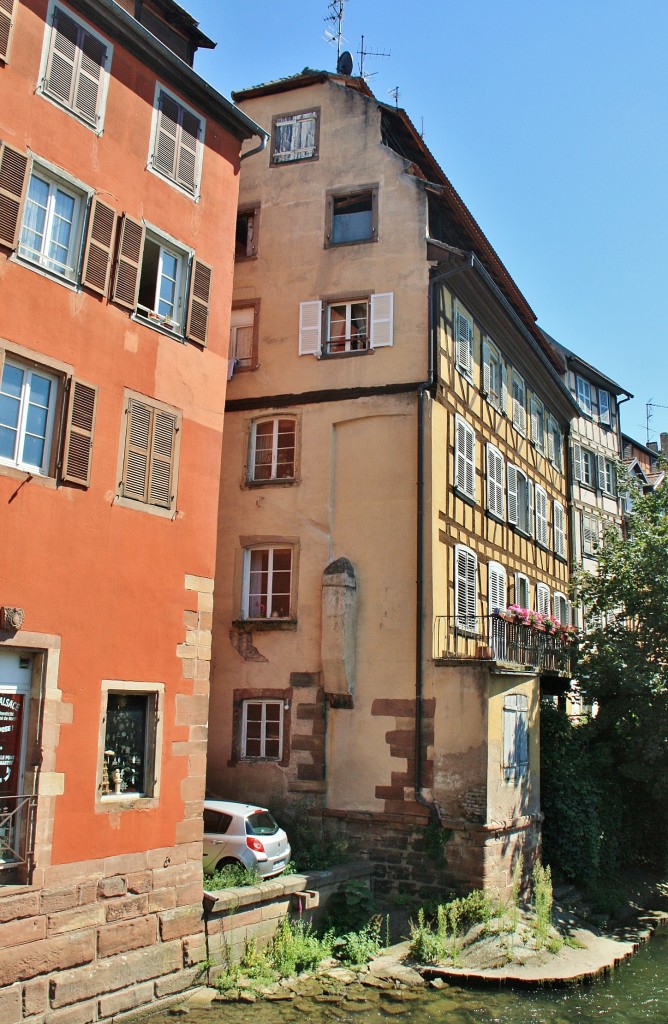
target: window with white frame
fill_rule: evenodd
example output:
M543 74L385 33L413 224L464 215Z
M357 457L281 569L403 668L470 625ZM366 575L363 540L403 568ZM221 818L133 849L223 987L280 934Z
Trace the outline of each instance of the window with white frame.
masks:
M566 596L556 591L553 597L553 614L560 624L565 625L570 625L570 606Z
M548 502L547 492L540 485L536 485L534 490L535 498L535 524L536 528L535 532L536 542L543 547L547 548L549 544Z
M262 482L282 480L293 480L295 476L295 459L296 421L294 417L271 417L273 418L253 422L251 430L248 475L249 481Z
M24 471L36 476L58 476L60 481L89 487L97 396L97 388L36 363L17 358L0 350L0 465Z
M54 374L5 358L0 387L0 462L41 475L48 475L51 463L51 450L58 393L58 380Z
M244 700L242 705L241 740L241 758L248 759L280 760L282 756L283 740L284 708L283 700Z
M516 693L505 696L503 706L503 766L504 778L508 780L523 776L527 773L529 765L528 730L528 717L529 711L528 696Z
M588 416L592 416L592 401L591 386L589 382L580 376L576 376L576 389L577 401L581 411Z
M520 607L526 609L530 608L530 585L528 577L524 574L520 572L516 572L514 581L515 585L515 599L514 603Z
M155 228L123 215L119 236L118 255L111 296L114 301L134 312L137 319L156 329L184 336L203 345L207 343L207 337L212 274L212 269L196 258L192 250Z
M285 545L264 545L246 549L244 553L244 573L242 603L242 614L244 619L290 619L292 610L293 548Z
M496 408L505 413L507 404L505 379L506 371L500 352L490 339L486 338L482 344L482 389L486 396L488 402Z
M319 108L276 116L273 120L272 127L272 144L271 161L273 165L313 159L317 156L318 150L319 118Z
M461 416L455 415L455 488L464 495L475 501L475 436L473 428Z
M66 109L98 132L102 130L105 103L113 48L109 42L70 12L51 1L42 59L42 70L38 91Z
M204 122L198 114L162 86L156 85L153 120L149 157L149 168L190 194L195 195L199 192L204 133Z
M77 187L66 178L62 178L43 165L33 162L24 204L17 254L22 258L53 274L72 282L77 280L80 260L84 221L88 194L81 188Z
M473 366L473 342L474 336L473 319L463 308L459 303L455 303L454 317L455 321L455 359L457 368L468 378L472 380Z
M547 422L548 457L557 470L562 470L563 466L563 437L557 421L552 415L548 415Z
M478 597L477 578L477 557L470 549L456 544L454 553L455 561L455 618L456 628L460 631L475 634L477 622L477 601Z
M531 482L523 471L509 463L507 467L507 518L509 523L516 526L518 530L528 536L532 534L533 518L533 486Z
M512 404L513 410L512 419L513 425L522 436L526 435L526 395L524 379L514 369L512 372Z
M505 519L505 465L503 456L497 448L488 442L486 447L487 455L487 511L500 519Z
M555 554L561 558L566 558L565 510L562 504L554 499L553 504L554 550Z
M102 745L98 781L98 795L102 803L113 803L118 800L158 798L159 792L164 692L164 684L104 681L102 697Z
M534 396L530 399L531 438L535 447L539 452L544 453L545 449L545 413L544 406L541 400Z
M598 400L599 422L604 425L611 426L611 405L609 392L598 387Z
M586 487L595 488L597 479L596 471L596 458L593 452L582 447L581 452L582 478L581 481Z
M336 356L393 346L393 293L375 293L368 296L325 302L319 299L300 303L299 330L299 355L326 355Z
M542 615L550 615L550 591L547 585L540 582L536 584L536 611Z
M584 555L592 557L596 556L598 550L600 537L600 527L599 520L594 516L585 513L582 516L582 549Z

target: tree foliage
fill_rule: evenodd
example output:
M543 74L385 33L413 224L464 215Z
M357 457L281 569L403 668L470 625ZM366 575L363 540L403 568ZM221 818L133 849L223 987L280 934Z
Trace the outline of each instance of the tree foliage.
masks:
M622 845L618 855L633 861L650 861L658 866L666 863L668 846L668 485L647 495L637 497L625 537L613 528L606 529L598 556L598 574L578 573L575 581L579 603L584 607L586 628L581 646L577 671L578 684L585 702L596 705L598 713L586 727L596 775L596 784L616 821L617 836L609 835L610 855L615 842Z

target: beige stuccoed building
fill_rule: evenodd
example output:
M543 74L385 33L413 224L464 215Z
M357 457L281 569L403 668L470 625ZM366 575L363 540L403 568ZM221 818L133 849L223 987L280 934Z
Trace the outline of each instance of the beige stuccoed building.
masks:
M552 690L566 685L570 659L561 624L569 622L566 433L577 407L559 375L560 363L511 277L403 111L378 102L361 79L307 70L297 76L236 94L238 106L272 134L271 144L242 163L219 527L208 781L211 794L275 805L301 802L373 861L380 890L507 885L519 856L528 868L540 842L539 700L542 686ZM526 621L530 610L554 615L547 627Z

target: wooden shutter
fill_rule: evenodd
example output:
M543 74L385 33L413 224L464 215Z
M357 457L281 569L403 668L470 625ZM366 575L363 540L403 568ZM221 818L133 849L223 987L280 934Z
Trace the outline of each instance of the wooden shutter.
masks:
M44 83L44 91L67 106L72 106L78 49L79 25L61 9L56 7L54 12L49 54Z
M155 168L171 178L175 178L178 126L180 105L162 90L159 95L155 141L152 161Z
M195 193L197 180L197 173L198 143L201 131L201 122L199 118L183 107L181 113L181 121L176 160L176 180L189 191Z
M508 405L508 395L507 372L507 368L504 362L501 365L501 410L504 415L507 415Z
M126 412L127 417L125 453L122 486L124 496L146 502L148 496L148 486L152 417L152 410L143 403L130 398Z
M488 610L490 614L497 609L504 610L507 604L506 573L502 566L496 563L490 562L488 565Z
M393 345L393 293L372 294L370 302L370 348L387 347Z
M536 586L536 609L539 614L545 615L549 615L550 611L550 599L549 588L544 583L538 583Z
M508 464L507 469L507 495L508 517L508 522L515 525L518 525L518 493L517 470L513 465Z
M554 547L555 553L563 557L565 556L565 519L563 506L555 500L553 504L554 540Z
M608 392L599 388L598 391L599 413L599 419L602 424L610 425L611 421L610 408L610 400Z
M103 295L107 295L111 270L112 250L116 221L116 211L95 196L92 203L89 219L85 248L81 284Z
M139 286L140 267L142 258L145 235L144 225L124 214L121 225L116 268L111 298L120 305L132 309L136 309Z
M547 429L548 433L547 438L547 448L549 460L553 463L555 462L555 422L551 415L548 415L547 424Z
M530 536L534 536L533 508L534 504L533 491L533 482L527 478L526 481L526 522L527 532Z
M581 445L574 442L572 446L572 471L573 479L577 482L582 482L583 478L583 457Z
M475 633L476 627L476 615L477 593L476 581L477 565L477 558L472 552L465 548L457 546L455 550L456 566L456 584L455 591L457 623L459 627Z
M472 372L473 352L473 328L471 323L467 317L457 308L455 315L455 335L456 357L457 364L466 374L470 376Z
M489 511L502 519L504 513L504 461L502 455L492 446L488 442L487 449L487 506Z
M95 423L97 396L97 387L71 378L69 385L69 396L62 464L62 480L88 487L90 483L92 447Z
M322 303L317 299L316 301L301 302L300 307L299 332L299 356L308 354L319 356L321 349L322 319Z
M198 342L202 345L206 345L210 304L212 268L193 258L186 328L186 336L190 339Z
M151 443L151 453L148 488L149 493L148 500L150 504L170 508L173 499L172 484L176 427L176 419L174 415L157 409L153 411L153 425Z
M10 147L5 143L0 143L0 243L12 249L16 246L18 239L22 207L26 190L28 177L27 171L28 163L28 156Z
M93 124L97 124L98 118L99 99L103 72L107 62L107 48L104 42L96 36L81 27L79 43L80 47L73 103L73 109L86 120Z
M8 62L12 36L13 32L15 11L17 4L17 0L0 0L0 59L6 63Z
M600 491L606 491L606 483L605 460L604 456L599 454L597 457L597 486Z
M491 376L490 353L490 345L483 339L481 352L482 364L482 388L486 395L489 395L491 388Z

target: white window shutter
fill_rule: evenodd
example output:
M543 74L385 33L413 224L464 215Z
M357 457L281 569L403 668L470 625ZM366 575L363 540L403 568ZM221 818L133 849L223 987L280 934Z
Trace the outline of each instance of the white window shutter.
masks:
M527 479L526 486L527 510L526 508L527 516L527 531L530 535L534 535L533 512L533 484L531 480Z
M393 293L372 294L370 302L370 348L388 347L393 345Z
M581 483L583 479L583 466L582 449L580 445L574 442L572 448L572 471L574 480Z
M547 442L548 457L550 461L554 463L555 459L555 438L554 436L555 422L550 414L547 421L547 427L548 431Z
M509 464L507 467L507 488L508 522L515 525L518 525L518 494L517 469L513 466Z
M606 474L605 473L605 460L604 456L599 454L597 457L597 485L599 490L605 491Z
M565 557L565 516L563 506L558 502L554 500L553 507L554 535L554 549L556 554Z
M488 443L487 448L487 509L502 519L504 515L504 463L503 456L492 446Z
M598 389L599 407L599 419L601 423L610 425L611 421L609 393L602 389Z
M456 356L457 365L469 376L472 374L473 355L473 329L472 324L469 320L460 310L456 310L455 319L455 334Z
M502 363L501 370L501 410L504 415L507 415L508 407L508 372L505 363Z
M490 353L490 349L489 345L486 341L482 341L482 387L485 394L489 395L491 388L491 376Z
M314 355L319 358L321 348L322 318L322 304L320 300L304 302L300 304L299 337L299 355Z
M497 609L502 610L506 608L507 601L506 584L506 574L504 568L497 563L491 562L488 565L488 610L490 614Z
M458 545L455 550L456 582L455 588L456 616L458 627L474 632L476 628L476 616L477 594L476 578L477 572L477 557L469 550Z

